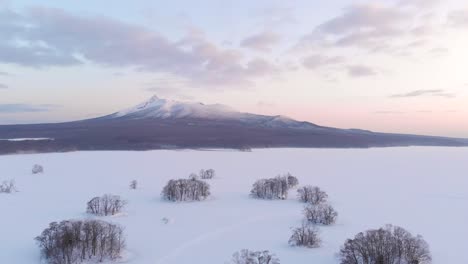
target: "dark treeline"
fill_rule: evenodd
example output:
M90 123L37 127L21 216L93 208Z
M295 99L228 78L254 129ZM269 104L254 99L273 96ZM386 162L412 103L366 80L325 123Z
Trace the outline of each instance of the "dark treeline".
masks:
M72 220L68 221L63 221L59 223L55 222L50 223L49 227L44 230L41 235L35 238L41 250L42 256L49 264L72 264L81 263L87 261L97 261L101 262L105 260L114 260L120 257L121 252L125 247L122 228L117 225L97 220Z

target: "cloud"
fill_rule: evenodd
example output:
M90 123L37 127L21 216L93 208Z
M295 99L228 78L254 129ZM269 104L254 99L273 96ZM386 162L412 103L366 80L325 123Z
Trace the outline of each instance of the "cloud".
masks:
M348 75L352 76L353 77L361 77L377 75L377 72L373 69L367 66L359 65L349 65L351 66L347 66Z
M274 103L266 101L258 101L256 105L258 106L256 107L265 108L274 108L278 106Z
M440 3L442 1L440 0L399 0L401 1L397 4L404 7L423 8L430 8Z
M334 65L342 63L345 61L345 58L340 56L334 56L330 57L322 55L312 55L303 59L302 63L304 67L305 67L309 69L314 69L325 66L330 65Z
M385 111L378 111L372 112L375 114L404 114L407 112L399 111L387 111L383 110Z
M192 32L182 40L172 41L158 33L142 26L129 24L102 16L87 17L74 15L60 9L37 7L28 9L25 13L18 13L10 10L0 11L0 32L2 39L0 46L0 63L11 63L31 67L70 66L82 64L83 60L100 65L112 67L133 67L137 70L171 74L190 80L194 86L205 86L252 85L256 79L273 73L274 65L265 60L245 58L238 50L221 48L207 39L201 32L196 34Z
M449 25L454 27L461 28L468 27L468 9L462 9L464 10L459 10L453 11L448 14L448 23Z
M9 76L10 74L6 72L0 71L0 76Z
M0 104L0 113L22 113L41 112L45 112L53 110L59 107L58 105L43 104L39 105L23 104Z
M3 89L8 89L8 86L4 84L0 83L0 90Z
M432 90L417 90L406 93L400 94L395 94L390 96L390 98L408 98L426 96L431 96L440 97L451 98L455 97L455 94L445 92L444 90L436 89Z
M271 32L266 31L261 33L253 35L250 36L241 41L241 46L247 48L257 51L268 52L270 52L273 46L277 44L281 39L281 38L278 34Z
M266 8L260 9L259 11L253 12L252 17L259 18L262 22L263 26L269 28L275 28L289 24L296 24L297 20L294 14L294 9L289 7L283 7L273 6Z
M426 37L434 33L433 27L429 20L425 19L420 16L421 11L417 8L407 8L407 6L378 3L374 2L367 4L355 4L343 9L342 13L320 24L311 32L303 36L296 48L300 49L317 48L356 48L372 52L396 53L411 48L407 43L412 43L416 41L421 41ZM413 6L421 3L418 1L411 1Z

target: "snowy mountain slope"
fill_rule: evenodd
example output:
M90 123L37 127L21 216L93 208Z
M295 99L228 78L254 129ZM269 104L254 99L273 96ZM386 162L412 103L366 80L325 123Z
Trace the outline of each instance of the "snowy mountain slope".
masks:
M240 112L228 106L217 104L205 104L197 102L184 102L159 98L153 95L150 99L135 106L115 113L104 118L109 119L116 119L120 118L125 119L202 119L213 120L236 121L251 125L256 125L275 128L287 128L310 129L316 129L320 127L311 123L305 122L300 122L284 116L267 116Z
M231 119L244 117L241 113L234 110L226 106L218 104L210 105L206 105L202 103L192 102L181 102L173 100L161 99L156 96L153 96L148 100L128 109L123 110L113 114L108 118L118 118L125 117L137 119L148 118L184 118L191 117L215 119L218 118L226 118Z
M339 264L336 255L345 240L364 230L390 224L402 226L414 234L421 234L429 244L433 257L433 264L468 264L466 249L468 213L467 148L416 148L347 149L273 149L248 152L226 151L172 151L164 150L141 152L85 152L0 156L1 180L15 179L19 192L10 195L0 194L1 215L0 220L0 262L7 264L40 264L39 251L34 239L52 221L91 218L85 213L87 200L106 193L119 195L128 201L123 213L115 217L97 217L123 226L128 250L126 256L120 263L135 264L190 264L197 263L214 264L227 263L235 251L245 248L256 250L267 249L276 254L283 264ZM300 225L303 205L297 201L293 190L286 201L267 201L252 199L248 196L254 180L289 172L298 177L301 186L310 184L319 186L328 193L330 202L339 213L337 224L319 228L323 245L316 249L294 248L288 246L287 242L291 234L291 228ZM214 168L218 176L210 182L212 196L204 202L171 203L160 200L160 192L170 178L184 178L202 168ZM30 169L36 162L44 166L45 174L32 175ZM130 190L128 185L135 178L139 184L138 190ZM164 217L171 219L168 225L161 222Z

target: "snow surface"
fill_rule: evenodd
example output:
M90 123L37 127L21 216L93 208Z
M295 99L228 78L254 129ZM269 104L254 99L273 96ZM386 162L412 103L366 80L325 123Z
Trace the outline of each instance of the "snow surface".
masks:
M52 221L92 217L85 214L86 202L93 197L107 193L120 195L128 201L126 209L119 216L99 218L124 225L129 250L122 262L131 264L194 263L219 264L230 260L233 253L243 248L255 250L268 249L279 257L282 263L306 264L315 263L326 264L339 263L335 255L345 240L366 229L377 228L389 223L404 227L414 234L421 234L430 245L434 264L467 264L468 259L466 239L468 235L468 148L413 148L355 149L268 149L249 152L225 151L186 151L166 150L142 152L85 152L0 156L0 181L15 179L19 192L12 194L0 194L0 263L21 264L39 263L39 250L33 239ZM291 192L288 201L267 201L251 199L248 195L252 184L256 179L270 177L289 171L299 178L300 185L311 184L319 186L328 192L332 204L339 213L338 223L329 227L320 227L323 246L317 249L294 248L287 245L292 228L301 223L303 205L295 199L295 191ZM213 196L204 202L173 203L160 200L160 191L170 178L183 178L203 168L216 169L216 178L210 181ZM31 166L36 163L44 166L46 173L39 175L31 175ZM132 179L138 180L138 190L130 190L129 186ZM166 225L164 218L170 219Z

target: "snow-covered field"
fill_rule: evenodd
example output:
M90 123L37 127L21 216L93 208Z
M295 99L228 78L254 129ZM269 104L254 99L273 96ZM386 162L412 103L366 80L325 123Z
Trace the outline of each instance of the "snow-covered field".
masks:
M19 192L11 194L0 194L0 263L23 264L39 263L39 250L33 239L52 221L86 218L86 201L106 193L118 194L128 201L124 213L118 216L99 218L121 224L125 229L128 251L122 262L131 264L188 263L220 264L229 261L234 252L244 248L255 250L268 249L279 257L282 263L306 264L314 263L327 264L338 263L336 254L346 238L351 238L358 232L390 223L404 227L414 234L421 234L430 245L434 264L468 264L467 244L468 224L468 148L420 148L352 149L273 149L248 152L224 151L188 151L108 152L86 152L0 156L0 181L14 179ZM287 171L298 177L301 185L310 184L319 186L329 194L330 202L340 214L334 226L320 228L323 245L317 249L293 248L287 245L292 227L298 226L302 219L302 204L296 200L295 189L290 193L288 201L265 201L248 198L251 185L256 179L272 177ZM203 168L214 168L218 176L210 181L212 196L204 202L172 203L160 200L160 191L170 178L186 178L192 172L197 172ZM36 163L44 166L45 174L31 175L31 168ZM139 182L139 190L129 190L129 184L134 178ZM167 225L162 222L164 216L171 220Z

